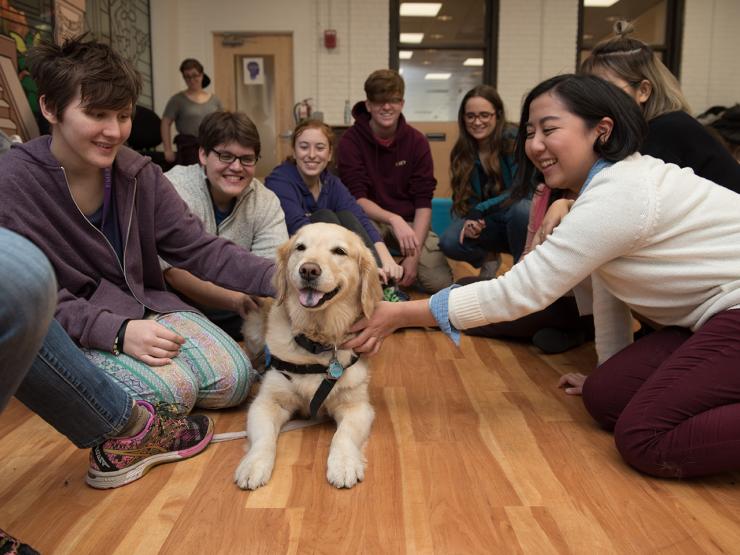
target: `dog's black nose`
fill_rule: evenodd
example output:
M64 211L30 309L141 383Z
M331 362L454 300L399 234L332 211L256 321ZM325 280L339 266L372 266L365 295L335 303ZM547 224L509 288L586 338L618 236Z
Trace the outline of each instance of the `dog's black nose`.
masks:
M299 273L301 277L305 280L309 281L317 279L321 274L321 270L320 266L314 263L307 262L301 265L299 269Z

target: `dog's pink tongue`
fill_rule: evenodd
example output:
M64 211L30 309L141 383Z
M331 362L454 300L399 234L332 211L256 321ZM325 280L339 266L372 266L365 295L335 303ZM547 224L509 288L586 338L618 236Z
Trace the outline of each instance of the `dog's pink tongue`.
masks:
M323 293L314 289L310 288L304 288L299 290L299 301L303 306L308 307L313 307L317 305L323 297L325 295Z

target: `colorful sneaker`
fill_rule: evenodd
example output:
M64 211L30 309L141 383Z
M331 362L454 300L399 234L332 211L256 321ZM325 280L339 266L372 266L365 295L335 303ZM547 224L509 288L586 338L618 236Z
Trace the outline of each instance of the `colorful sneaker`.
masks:
M405 302L410 300L409 295L404 292L396 286L388 286L383 289L383 300L390 302Z
M39 555L39 553L28 545L21 542L4 531L0 529L0 555Z
M105 489L123 486L140 478L152 467L156 465L188 458L202 452L209 444L213 435L213 423L209 417L204 415L193 415L187 416L177 415L174 410L165 406L154 407L146 401L136 401L139 405L145 408L150 414L149 420L143 430L135 436L127 438L112 438L91 449L90 464L86 480L87 484L94 488Z

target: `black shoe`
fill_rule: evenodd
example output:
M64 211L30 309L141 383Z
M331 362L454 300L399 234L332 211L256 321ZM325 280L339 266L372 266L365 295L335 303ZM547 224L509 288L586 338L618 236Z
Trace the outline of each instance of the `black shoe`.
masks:
M586 342L586 338L585 334L582 330L572 329L568 330L553 328L543 328L536 332L532 338L532 343L546 354L557 354L562 353L579 346Z
M0 529L0 555L8 554L9 555L40 555L38 552L26 544L21 542Z

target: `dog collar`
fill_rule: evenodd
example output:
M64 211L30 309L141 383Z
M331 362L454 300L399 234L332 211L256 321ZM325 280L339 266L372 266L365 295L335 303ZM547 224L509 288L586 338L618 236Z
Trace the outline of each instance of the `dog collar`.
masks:
M314 354L319 354L330 351L334 350L334 346L330 345L322 344L313 340L304 335L305 334L300 334L294 337L294 341L302 348Z

